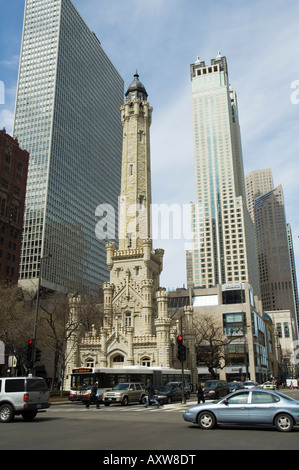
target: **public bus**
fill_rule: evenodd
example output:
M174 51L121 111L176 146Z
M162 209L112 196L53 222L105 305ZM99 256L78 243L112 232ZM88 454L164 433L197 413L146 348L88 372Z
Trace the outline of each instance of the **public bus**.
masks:
M72 370L69 401L84 401L89 396L92 385L98 381L99 394L101 395L106 391L112 388L119 383L136 382L140 382L146 385L149 380L153 383L154 387L162 386L169 382L182 382L182 370L159 367L135 366L126 366L128 367L108 368L79 367ZM191 372L188 370L184 370L184 384L191 384Z

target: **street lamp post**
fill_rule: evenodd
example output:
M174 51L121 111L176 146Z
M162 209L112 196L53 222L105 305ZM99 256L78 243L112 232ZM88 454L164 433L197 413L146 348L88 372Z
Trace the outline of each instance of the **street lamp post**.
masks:
M38 284L36 300L35 319L33 337L32 361L32 372L36 371L35 370L36 345L37 332L38 318L39 307L40 297L41 282L42 276L42 271L43 261L47 259L49 259L53 256L50 254L48 254L40 258L40 267L39 271Z

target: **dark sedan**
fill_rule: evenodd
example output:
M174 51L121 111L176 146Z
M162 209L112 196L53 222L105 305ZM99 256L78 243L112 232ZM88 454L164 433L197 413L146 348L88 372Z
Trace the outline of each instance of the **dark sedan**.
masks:
M272 425L279 431L287 432L292 430L294 425L299 425L299 402L279 392L269 390L255 389L245 389L230 394L218 401L211 403L203 403L190 407L183 415L184 420L193 423L197 424L203 429L212 429L218 424L257 425Z
M181 401L182 399L182 390L180 387L176 386L161 386L163 387L156 388L155 391L155 397L159 402L160 403L170 403L174 401ZM185 397L188 398L188 394L185 390Z
M233 381L235 382L231 382L227 385L229 385L229 393L234 392L240 389L244 389L245 388L242 382Z

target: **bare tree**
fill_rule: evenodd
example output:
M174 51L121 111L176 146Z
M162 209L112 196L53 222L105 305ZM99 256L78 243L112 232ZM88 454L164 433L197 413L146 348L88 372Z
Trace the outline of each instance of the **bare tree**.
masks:
M34 317L31 301L26 301L23 294L23 291L15 285L11 286L4 282L0 282L0 339L5 345L5 349L6 355L14 355L17 359L17 366L21 374L27 372L26 363L26 357L25 352L28 339L32 337Z
M213 378L216 378L216 369L224 369L226 360L225 347L237 338L230 336L223 336L223 327L221 323L217 322L217 319L211 315L204 315L194 320L194 326L196 334L196 351L197 363L205 364Z
M56 293L48 295L40 301L40 306L41 310L38 333L40 344L53 354L53 373L51 389L53 389L55 381L59 378L60 374L64 376L65 365L67 361L67 350L66 345L71 336L77 331L78 337L82 336L85 332L90 330L93 324L97 330L102 326L103 314L103 304L101 294L97 297L85 293L80 296L80 305L76 312L76 315L72 315L70 311L69 295L65 295Z

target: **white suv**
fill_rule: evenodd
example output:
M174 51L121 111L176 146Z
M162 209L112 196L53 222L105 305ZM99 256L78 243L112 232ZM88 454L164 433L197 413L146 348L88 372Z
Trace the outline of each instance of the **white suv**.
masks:
M6 423L12 421L16 415L21 415L26 421L30 421L34 419L37 413L37 412L50 407L49 398L49 389L44 379L37 377L25 377L3 378L0 377L0 422Z

